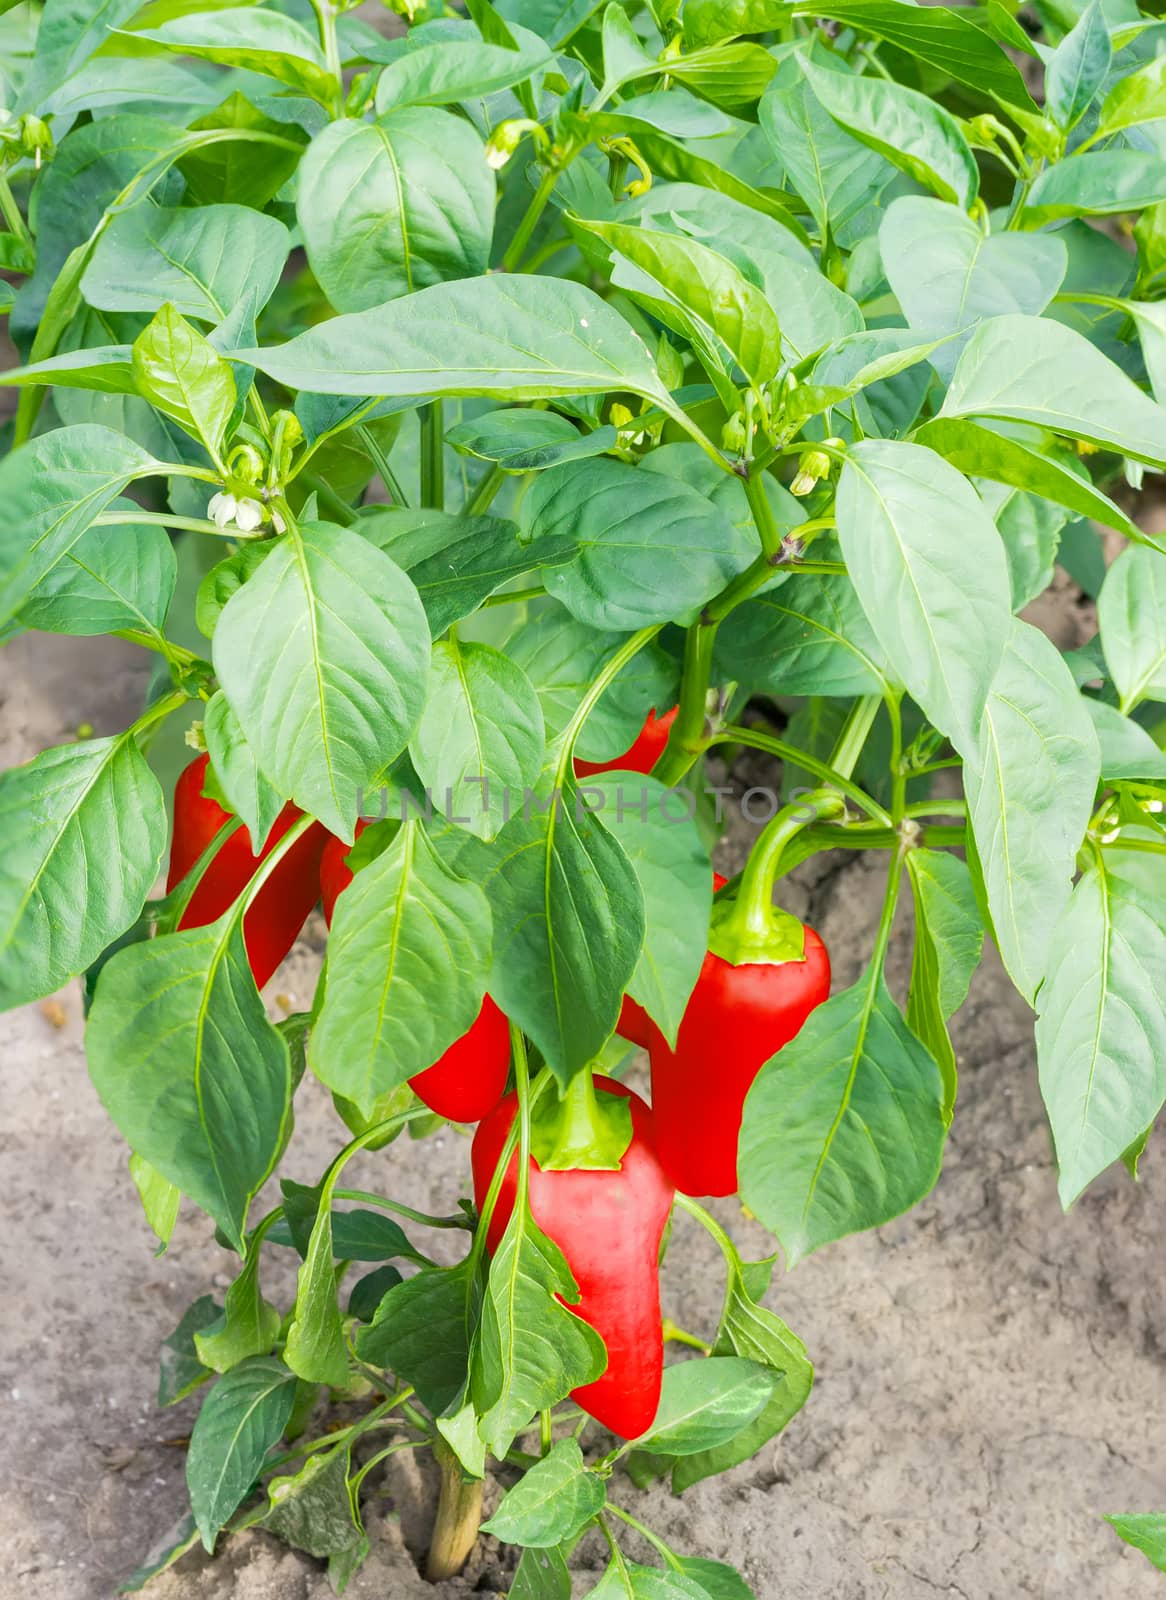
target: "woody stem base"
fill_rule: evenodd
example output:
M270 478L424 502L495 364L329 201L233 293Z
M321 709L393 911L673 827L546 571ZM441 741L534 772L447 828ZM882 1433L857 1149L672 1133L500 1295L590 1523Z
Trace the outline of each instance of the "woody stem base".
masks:
M481 1519L483 1479L465 1480L457 1456L443 1443L436 1446L435 1453L441 1473L441 1486L436 1518L427 1559L426 1574L428 1581L435 1583L454 1576L461 1571L475 1544Z

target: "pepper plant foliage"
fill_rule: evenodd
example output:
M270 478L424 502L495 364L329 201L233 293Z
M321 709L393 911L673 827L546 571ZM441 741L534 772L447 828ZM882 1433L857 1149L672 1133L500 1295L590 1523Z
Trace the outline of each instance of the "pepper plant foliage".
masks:
M192 1517L163 1559L256 1521L329 1561L338 1590L365 1556L360 1487L387 1450L432 1443L462 1516L492 1456L528 1467L489 1526L525 1548L514 1594L564 1597L573 1542L598 1522L612 1553L596 1595L723 1597L747 1592L730 1569L655 1545L655 1569L622 1554L611 1475L627 1448L585 1455L555 1408L603 1369L602 1340L578 1318L571 1267L519 1200L492 1267L473 1209L436 1219L344 1186L348 1159L371 1146L386 1187L406 1148L386 1141L425 1114L407 1085L466 1032L488 993L512 1024L519 1149L540 1151L536 1111L615 1062L625 991L673 1044L708 948L712 818L705 757L749 746L785 763L761 886L813 852L861 847L886 852L886 900L868 967L763 1066L745 1105L738 1164L741 1196L793 1263L815 1248L903 1213L935 1184L957 1093L949 1031L988 933L1035 1017L1039 1069L1066 1206L1115 1160L1135 1165L1166 1094L1165 553L1128 518L1120 485L1166 465L1166 26L1127 1L948 8L884 0L508 0L423 8L383 32L321 0L200 11L189 0L48 0L3 14L0 293L23 364L2 376L18 397L0 470L0 625L68 634L118 633L157 655L150 703L128 730L51 749L0 779L0 996L11 1007L87 974L91 1070L163 1246L186 1195L242 1259L224 1305L200 1298L166 1345L162 1401L205 1390L188 1457ZM758 1301L768 1278L690 1201L725 1251L727 1301L702 1359L668 1365L657 1420L629 1459L636 1482L670 1471L676 1490L749 1457L806 1399L811 1372L801 1343ZM360 814L382 816L356 843L312 1011L271 1023L249 968L243 917L313 819L349 849ZM213 849L157 900L182 729L209 751L208 792L259 841L290 801L298 818L217 920L177 929ZM258 1222L250 1206L292 1145L292 1099L305 1069L329 1088L356 1134L314 1188L293 1182ZM1056 560L1098 603L1100 637L1068 657L1019 613L1051 583ZM652 776L587 782L575 761L616 768L650 712L679 708ZM909 992L893 997L883 973L897 899L915 901ZM361 1419L307 1446L306 1422L322 1389L373 1400ZM296 1303L276 1309L261 1294L262 1261L283 1248L301 1255ZM469 1254L440 1267L416 1241L433 1224L470 1230ZM1106 572L1097 524L1129 541ZM541 1412L541 1446L513 1451Z

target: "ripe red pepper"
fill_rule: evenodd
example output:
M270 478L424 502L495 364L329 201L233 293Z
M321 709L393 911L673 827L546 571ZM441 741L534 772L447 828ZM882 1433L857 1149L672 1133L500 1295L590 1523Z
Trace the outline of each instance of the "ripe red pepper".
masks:
M678 713L678 707L674 707L657 720L654 708L650 711L638 736L626 752L616 759L595 763L576 758L574 762L576 776L582 777L618 770L649 774L665 748L671 727Z
M652 1425L659 1402L663 1365L663 1346L658 1274L659 1247L673 1200L673 1189L654 1151L652 1110L625 1085L598 1075L593 1079L597 1095L625 1096L631 1103L632 1138L616 1170L542 1170L532 1155L529 1172L529 1205L536 1224L562 1250L582 1296L573 1310L600 1334L607 1348L607 1367L598 1379L574 1391L572 1398L604 1427L626 1438L637 1438ZM476 1203L482 1207L517 1110L517 1096L511 1092L481 1124L473 1140L472 1159ZM509 1164L487 1232L487 1246L493 1253L501 1240L516 1200L518 1152Z
M659 1031L648 1013L630 994L625 994L616 1028L616 1032L623 1038L645 1049L649 1049ZM728 881L714 870L713 875L714 894Z
M711 951L706 956L679 1029L676 1051L671 1050L657 1028L650 1044L652 1095L657 1149L668 1174L681 1192L695 1197L732 1195L737 1189L737 1150L745 1098L762 1065L797 1034L811 1011L830 996L830 965L827 950L815 930L805 927L803 960L734 964Z
M320 857L330 836L322 824L313 822L276 866L244 916L243 932L249 961L257 987L262 988L290 950L317 900ZM254 855L248 829L241 825L226 839L207 867L180 920L179 929L197 928L215 921L235 902L263 859L303 813L289 802L278 816L258 856ZM174 831L167 882L168 893L189 872L231 814L203 792L209 757L203 752L184 769L175 787Z
M511 1048L508 1020L487 994L474 1024L431 1066L408 1080L413 1090L432 1111L455 1122L477 1122L493 1109L505 1092L509 1072ZM323 912L330 928L336 898L354 877L345 860L351 847L333 835L324 847L319 874ZM357 821L357 838L367 823Z

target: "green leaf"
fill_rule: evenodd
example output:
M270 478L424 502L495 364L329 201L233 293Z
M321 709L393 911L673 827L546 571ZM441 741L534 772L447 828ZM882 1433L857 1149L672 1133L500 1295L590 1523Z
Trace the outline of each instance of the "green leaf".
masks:
M571 1600L572 1590L571 1577L562 1548L540 1549L527 1548L523 1553L508 1592L509 1600Z
M296 1473L273 1478L267 1486L269 1508L262 1525L281 1541L320 1560L329 1560L329 1576L337 1593L342 1593L349 1577L364 1560L370 1545L361 1523L355 1487L350 1483L352 1442L312 1454ZM345 1574L343 1583L336 1583L337 1568Z
M198 1532L192 1512L186 1512L151 1549L144 1560L118 1587L117 1594L140 1592L154 1579L166 1571L198 1542Z
M752 1589L735 1569L725 1563L704 1558L683 1556L678 1557L682 1576L698 1585L711 1600L757 1600Z
M851 448L840 478L836 507L839 541L860 602L891 666L930 720L961 749L974 744L992 678L1002 658L1010 627L1011 598L1007 566L999 536L984 506L967 481L937 454L914 444L867 439Z
M212 566L201 579L196 590L194 610L195 622L200 632L208 639L212 637L220 614L229 599L249 578L274 547L270 541L263 540L244 543L234 553Z
M27 595L65 558L92 522L123 492L132 479L148 474L157 464L151 456L129 439L98 425L59 428L35 438L0 460L0 499L6 511L0 527L0 626L17 612Z
M1166 58L1155 56L1134 71L1112 83L1101 105L1097 134L1102 137L1149 122L1155 122L1166 116Z
M616 252L612 281L637 297L646 281L647 299L665 324L695 342L698 350L709 344L729 372L735 363L756 389L774 378L781 362L781 331L777 316L764 294L732 262L702 243L679 234L611 222L579 222L575 224L600 238ZM621 262L632 263L630 274Z
M612 449L617 442L618 432L612 427L601 427L588 434L582 433L565 417L557 413L516 408L490 412L459 424L447 432L446 440L462 453L499 464L505 471L517 473L553 467L563 462L600 455Z
M891 676L881 648L860 605L849 576L792 575L775 590L743 605L734 614L731 629L721 631L716 646L716 666L727 679L748 685L755 692L844 696L881 692Z
M1166 1513L1141 1513L1133 1514L1107 1515L1104 1520L1110 1524L1121 1539L1143 1553L1158 1570L1166 1572Z
M124 523L88 527L61 561L32 589L17 615L22 627L77 636L98 635L132 627L157 636L161 629L174 591L177 569L169 536L163 527L134 521L135 503L123 499L113 508L127 513Z
M515 1437L537 1412L551 1407L573 1390L595 1380L605 1368L606 1358L602 1338L568 1308L579 1300L579 1292L562 1252L516 1206L492 1260L480 1321L471 1353L471 1387L481 1438L496 1457L504 1457Z
M355 1283L349 1296L348 1313L363 1323L371 1324L386 1294L404 1281L401 1272L394 1266L386 1264L365 1275Z
M702 1360L683 1361L665 1369L659 1407L652 1428L641 1444L645 1451L680 1455L693 1454L721 1446L756 1418L772 1398L780 1377L766 1365L732 1355Z
M1004 545L1009 571L1013 612L1018 612L1045 591L1052 583L1061 534L1067 518L1063 509L1036 495L985 484L981 489L981 497L992 513Z
M832 119L804 80L788 86L773 85L760 103L760 122L774 154L787 170L787 180L806 203L823 240L831 233L853 244L877 225L876 203L883 189L897 177L895 167L878 150L870 148Z
M1064 244L1053 235L1000 232L987 236L971 218L955 207L930 198L904 195L890 205L878 232L880 254L885 274L910 326L926 338L952 333L965 334L983 319L1014 312L1040 315L1060 287L1069 263ZM964 338L940 346L930 358L940 375L950 381Z
M416 819L402 825L391 845L361 870L337 902L329 943L329 961L323 1007L311 1039L310 1060L318 1078L368 1114L379 1096L432 1065L472 1025L480 1009L490 946L490 912L480 885L455 876L441 860Z
M270 202L297 169L300 151L267 143L258 144L243 138L205 145L184 155L177 165L187 184L187 195L198 207L220 202L248 207L259 212ZM238 90L215 109L191 124L191 131L232 128L242 133L259 132L278 136L294 146L307 144L307 136L296 123L277 122L259 110Z
M636 873L644 898L646 925L644 945L627 990L645 1008L674 1048L680 1022L707 952L708 919L711 908L711 882L708 855L693 817L687 812L683 798L653 778L635 773L587 776L579 790L588 805L597 797L604 825L621 844Z
M1051 933L1046 979L1039 993L1036 1037L1041 1089L1056 1145L1061 1201L1066 1208L1152 1124L1166 1100L1166 921L1166 861L1159 855L1121 851L1120 842L1105 849L1102 859L1083 875Z
M86 1038L91 1077L105 1108L131 1146L215 1219L236 1249L242 1250L244 1224L250 1199L267 1178L283 1144L291 1094L289 1052L284 1038L268 1021L250 971L239 916L230 914L209 925L132 945L118 952L103 970L90 1016Z
M797 1036L764 1065L746 1100L740 1142L741 1193L744 1203L780 1239L790 1268L816 1248L900 1215L929 1193L938 1176L946 1131L943 1078L934 1059L906 1024L878 970L872 966L858 983L815 1008Z
M1001 424L995 428L953 418L940 417L924 424L914 435L915 442L936 451L967 476L988 478L1022 490L1031 491L1085 517L1090 517L1137 539L1139 533L1124 511L1092 486L1083 467L1058 458L1052 441L1041 448L1036 438L1021 437L1029 431L1022 425ZM1000 430L1005 427L1015 427L1015 435Z
M271 1448L277 1443L291 1414L296 1384L295 1375L273 1358L257 1358L242 1364L220 1379L206 1399L193 1428L186 1469L192 1509L205 1547L213 1551L216 1535L249 1492Z
M1087 697L1083 701L1092 721L1100 744L1102 777L1106 780L1146 778L1153 780L1166 779L1166 754L1140 725L1103 702Z
M137 0L106 0L100 5L80 3L75 0L47 0L36 35L36 44L21 97L20 110L44 113L50 108L43 103L58 86L75 73L107 42L108 30L119 27L138 10ZM102 60L102 68L108 70L110 62Z
M970 977L979 961L984 936L968 867L954 855L918 848L908 853L907 862L915 903L915 936L907 1016L908 1027L929 1049L939 1065L944 1083L944 1117L950 1123L957 1090L957 1063L945 1022L965 1000Z
M499 518L439 512L428 508L410 509L380 509L361 518L358 530L409 574L422 600L434 639L438 638L449 626L474 612L486 597L538 565L550 566L569 559L576 553L573 540L543 540L537 553L520 540L516 524Z
M978 195L979 175L975 160L954 117L930 98L894 82L875 77L859 77L818 67L804 54L799 54L798 63L820 105L848 132L944 199L969 210Z
M220 689L212 696L205 709L203 728L213 776L229 809L241 818L252 840L266 840L285 803L284 797L272 786L260 770L235 713Z
M287 1365L302 1380L344 1389L348 1380L348 1359L337 1296L331 1201L337 1168L323 1185L317 1217L312 1228L308 1249L298 1273L296 1298L293 1317L288 1329L283 1355Z
M147 1223L158 1239L160 1247L156 1254L163 1253L170 1243L180 1207L181 1196L179 1191L138 1155L131 1153L128 1164L129 1172L139 1196ZM86 974L86 1000L91 999L90 982L100 974L91 967ZM131 941L142 927L140 922L128 930Z
M506 1543L532 1548L549 1549L578 1536L606 1504L606 1492L603 1479L588 1469L577 1441L571 1438L555 1442L548 1453L527 1471L515 1486L508 1490L492 1517L481 1527Z
M507 655L524 669L539 695L549 740L561 734L596 676L627 636L595 630L569 616L560 606L553 604L522 623L506 642ZM615 677L584 725L574 750L578 758L599 763L622 756L634 742L650 710L662 713L676 701L678 684L676 663L654 643L639 651Z
M480 277L488 267L493 230L495 183L480 137L468 122L447 112L420 106L391 111L371 123L343 120L330 123L310 144L300 167L297 213L312 270L332 305L340 312L359 312L446 280Z
M696 1483L754 1457L766 1442L784 1429L808 1399L813 1381L813 1369L803 1344L775 1314L757 1304L749 1285L745 1274L758 1264L737 1261L729 1266L724 1305L714 1347L715 1356L736 1355L769 1368L780 1380L766 1405L755 1418L720 1445L677 1458L672 1467L672 1490L678 1494Z
M1145 699L1166 700L1166 555L1143 545L1132 545L1123 550L1108 571L1098 599L1098 617L1106 662L1121 698L1120 709L1127 713Z
M1138 151L1116 151L1092 151L1072 156L1042 171L1029 191L1022 215L1025 226L1034 227L1062 218L1114 214L1143 209L1166 198L1166 159Z
M412 28L405 39L388 42L375 52L370 45L368 59L381 60L393 54L377 83L376 108L379 114L405 106L439 106L482 98L512 87L551 66L554 58L546 43L526 29L519 29L519 49L510 49L483 41L469 23L465 38L444 32L452 19L445 19L441 32L431 31L425 24Z
M402 1381L414 1385L422 1402L437 1415L453 1403L466 1383L469 1358L469 1330L467 1326L467 1309L472 1297L467 1261L453 1267L424 1270L392 1289L384 1297L371 1325L356 1331L356 1350L360 1359L376 1367L390 1371Z
M1080 120L1109 73L1113 55L1107 17L1100 0L1092 0L1081 12L1075 24L1057 46L1046 66L1045 79L1045 100L1047 112L1062 131L1069 132Z
M1030 423L1087 440L1152 464L1166 463L1166 411L1147 397L1083 336L1053 320L1004 315L978 327L960 359L941 411L943 417L978 416Z
M82 279L81 292L90 305L109 311L156 311L169 302L178 313L218 324L248 292L254 293L257 310L266 304L278 283L290 246L288 231L277 219L242 205L206 205L195 208L164 208L146 202L116 216L102 235Z
M235 357L290 386L322 393L389 396L486 395L513 401L628 389L663 405L670 405L647 346L617 313L583 285L531 275L499 275L464 283L439 284L373 310L337 317L275 349L235 351Z
M995 933L1004 964L1020 992L1031 1001L1045 971L1049 947L1067 902L1076 858L1091 813L1099 774L1099 752L1090 719L1066 664L1050 641L1036 629L1017 619L986 705L977 741L966 753L964 775L970 821L982 870Z
M212 645L216 673L262 770L274 786L346 840L352 839L359 795L403 749L422 710L429 660L429 629L415 588L398 566L354 530L311 521L286 535L221 611Z
M494 949L488 989L500 1007L534 1042L563 1084L598 1052L614 1030L624 992L639 959L645 928L643 898L633 867L619 844L582 803L575 784L569 778L555 794L528 791L522 802L523 816L516 816L490 847L474 845L484 858L467 852L465 869L485 888L493 917Z
M694 1579L677 1572L643 1565L621 1557L610 1564L600 1582L591 1592L588 1600L709 1600L709 1591Z
M825 17L875 36L980 94L992 96L1007 104L1031 111L1034 104L1019 70L979 24L979 13L968 17L961 8L906 6L898 0L827 0L824 5L815 0L797 7L794 15Z
M199 1358L195 1340L197 1334L215 1323L221 1315L221 1308L209 1293L197 1299L187 1308L174 1331L161 1342L157 1402L160 1408L176 1404L190 1395L212 1374Z
M128 344L72 350L22 367L13 368L0 375L0 385L21 388L40 385L88 390L100 393L136 395L137 391L131 364L131 348Z
M177 53L264 74L327 105L340 87L335 77L329 72L318 44L304 26L272 10L246 7L228 12L214 11L188 13L166 20L158 28L134 30L131 38L160 44Z
M543 541L576 546L578 553L568 562L555 565L544 572L545 587L580 621L596 629L627 631L674 619L686 622L694 620L701 607L751 561L757 546L703 495L682 481L605 458L567 464L538 475L523 501L523 518L535 560Z
M6 843L0 865L0 1008L7 1009L53 992L92 963L136 921L156 877L166 841L166 812L161 790L130 733L51 749L0 776L0 830Z
M246 1359L270 1354L281 1329L281 1315L277 1308L263 1299L258 1277L262 1237L250 1239L244 1265L227 1292L222 1314L216 1321L200 1327L194 1334L194 1346L201 1364L217 1373L225 1373Z
M409 749L417 773L448 820L459 823L481 838L492 839L509 817L509 802L539 776L545 748L543 717L537 694L520 667L488 645L450 639L435 644L426 704Z
M206 338L171 305L166 304L134 342L132 358L133 373L139 393L203 443L214 460L220 460L237 400L235 377L231 367Z

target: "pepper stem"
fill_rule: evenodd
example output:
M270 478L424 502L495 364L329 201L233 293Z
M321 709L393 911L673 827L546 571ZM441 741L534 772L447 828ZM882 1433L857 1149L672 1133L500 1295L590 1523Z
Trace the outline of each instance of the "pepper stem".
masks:
M592 1068L589 1064L575 1074L565 1087L560 1086L557 1099L544 1100L532 1117L531 1144L533 1157L542 1171L593 1170L617 1170L632 1138L631 1109L628 1098L596 1089Z
M823 790L803 796L778 812L763 830L746 864L736 898L728 901L714 900L709 942L711 952L734 965L749 963L778 963L804 959L805 929L798 919L773 904L773 887L785 848L796 834L813 823L844 815L845 799L835 791Z
M434 1451L441 1473L441 1486L437 1511L426 1567L427 1580L436 1583L452 1577L461 1571L475 1544L480 1524L484 1483L482 1479L465 1479L458 1458L443 1440L434 1442Z

